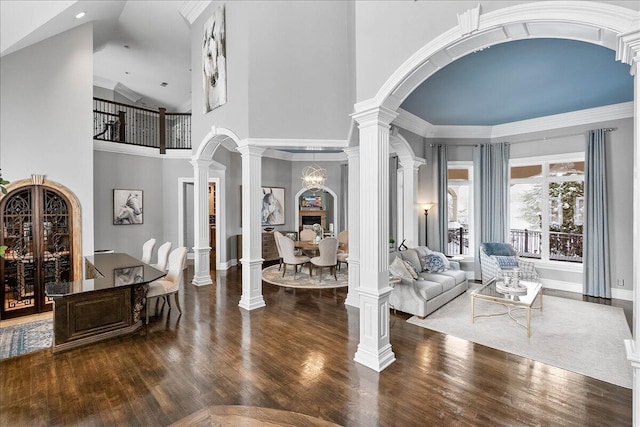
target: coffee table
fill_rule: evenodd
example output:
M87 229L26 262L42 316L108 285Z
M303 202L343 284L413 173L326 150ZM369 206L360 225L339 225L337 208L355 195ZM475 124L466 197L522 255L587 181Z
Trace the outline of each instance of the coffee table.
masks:
M543 301L542 286L541 282L519 281L520 285L527 289L518 289L513 292L505 291L500 291L497 289L503 289L503 283L494 279L485 285L479 288L471 293L471 309L472 323L475 323L475 319L480 318L502 316L507 316L523 327L527 330L528 338L531 334L531 309L543 309ZM487 301L493 303L502 305L506 308L506 312L484 315L475 315L475 301ZM527 316L526 325L520 322L513 313L518 310L526 310ZM539 301L539 306L533 308L533 303L537 298Z

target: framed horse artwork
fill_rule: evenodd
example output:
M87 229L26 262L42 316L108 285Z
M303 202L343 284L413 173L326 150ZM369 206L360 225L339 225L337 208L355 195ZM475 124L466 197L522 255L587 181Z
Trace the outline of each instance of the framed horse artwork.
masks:
M285 189L280 187L262 187L261 222L262 226L283 225L285 224Z
M113 189L113 225L120 225L143 224L143 190Z

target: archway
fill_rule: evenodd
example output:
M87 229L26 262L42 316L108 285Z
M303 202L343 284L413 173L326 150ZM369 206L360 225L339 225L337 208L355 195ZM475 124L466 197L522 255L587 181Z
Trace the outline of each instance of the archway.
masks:
M333 198L333 202L334 206L333 211L333 219L335 226L334 230L336 234L341 231L338 212L340 208L339 203L339 199L336 193L329 187L325 187L322 191L325 191L330 194ZM300 209L299 202L300 196L308 190L306 188L302 188L294 195L295 217L295 230L299 231L301 226L300 221Z
M388 203L388 174L384 174L388 145L390 124L396 117L399 106L416 87L444 66L469 53L497 44L527 38L566 38L605 46L617 52L617 59L630 65L636 77L634 100L634 114L636 121L634 132L634 168L640 168L640 139L637 121L639 115L637 69L640 47L640 31L637 24L637 11L606 4L587 2L537 2L508 7L481 16L480 5L458 16L459 25L433 39L403 63L380 88L374 97L357 103L352 116L359 126L361 160L371 167L361 169L359 185L362 205L374 208L378 211L360 218L364 228L375 230L371 235L360 235L361 260L360 311L360 342L355 357L356 361L377 371L383 370L395 360L389 340L388 297L392 289L388 285L388 269L386 241L388 224L383 220ZM637 227L640 222L640 177L636 174L634 178L634 256L640 256L640 234ZM640 371L640 356L637 341L627 343L628 357L634 361L634 368ZM640 269L635 268L633 276L633 288L640 286ZM640 306L640 293L635 292L634 311ZM634 419L640 418L640 405L634 405ZM640 329L640 319L635 319L634 331ZM369 188L373 182L377 184L373 190Z

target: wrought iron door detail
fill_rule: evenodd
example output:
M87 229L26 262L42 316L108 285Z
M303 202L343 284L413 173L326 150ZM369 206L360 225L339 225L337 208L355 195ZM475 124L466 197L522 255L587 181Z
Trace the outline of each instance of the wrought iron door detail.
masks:
M3 230L0 243L9 246L5 257L0 259L0 275L2 286L2 317L41 312L49 309L52 300L44 296L44 283L66 281L71 278L71 238L69 205L66 200L56 192L41 186L30 186L8 195L0 213Z

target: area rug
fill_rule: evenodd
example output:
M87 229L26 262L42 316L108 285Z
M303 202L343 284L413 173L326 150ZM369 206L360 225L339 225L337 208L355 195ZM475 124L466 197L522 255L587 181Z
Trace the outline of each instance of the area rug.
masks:
M294 271L292 266L288 266L284 277L282 277L282 270L278 271L279 265L273 265L262 270L262 278L265 282L276 285L290 288L317 289L330 289L344 287L348 287L348 273L346 268L337 271L337 280L330 274L328 268L323 268L322 278L320 278L320 269L315 269L312 278L309 275L307 266L303 267L302 272L298 271L294 280Z
M527 337L526 330L505 316L478 319L471 323L470 290L422 320L415 316L408 319L409 323L564 369L627 388L632 388L632 369L626 357L624 339L631 339L631 334L623 312L621 308L550 296L543 296L544 310L531 310L531 338ZM504 306L476 300L476 315L505 312ZM526 323L526 310L519 310L520 321Z
M0 359L4 359L15 356L51 347L53 336L53 331L52 320L42 320L4 327L0 328Z

